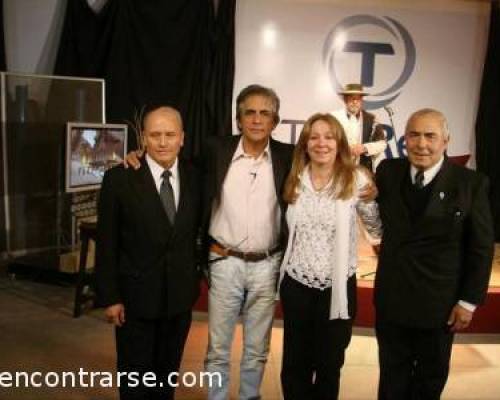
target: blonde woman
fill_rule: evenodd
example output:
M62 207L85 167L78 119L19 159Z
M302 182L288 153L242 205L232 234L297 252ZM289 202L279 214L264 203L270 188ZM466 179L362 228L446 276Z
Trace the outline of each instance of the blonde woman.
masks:
M280 271L280 294L284 315L284 345L281 377L284 400L324 399L338 399L340 370L344 362L344 352L351 339L353 321L356 311L357 213L361 218L371 235L380 236L380 221L375 201L361 201L359 195L361 189L371 181L369 174L354 165L343 128L335 118L328 114L315 114L306 121L295 149L291 171L285 184L284 198L288 205L286 216L289 235L285 254Z

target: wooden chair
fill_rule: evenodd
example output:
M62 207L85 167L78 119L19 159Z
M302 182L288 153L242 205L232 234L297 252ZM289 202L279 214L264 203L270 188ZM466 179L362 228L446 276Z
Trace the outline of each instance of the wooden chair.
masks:
M97 227L95 222L82 222L80 225L80 237L81 245L80 256L77 280L75 295L73 315L74 318L78 318L81 314L83 305L88 301L94 299L94 275L93 268L89 270L86 267L90 240L96 241L97 231Z

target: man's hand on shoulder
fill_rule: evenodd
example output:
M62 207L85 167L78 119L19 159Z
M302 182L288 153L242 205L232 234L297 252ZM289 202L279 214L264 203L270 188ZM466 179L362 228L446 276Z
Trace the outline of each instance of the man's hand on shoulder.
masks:
M145 152L142 150L136 150L128 153L125 158L123 162L125 168L127 168L130 166L136 170L140 168L141 164L140 163L140 158L142 158L143 157Z
M118 303L107 307L105 310L105 315L109 323L111 323L117 327L121 327L125 322L125 308L123 304L122 303Z
M365 153L366 151L366 149L364 145L362 144L355 144L350 147L351 151L352 154L357 157Z

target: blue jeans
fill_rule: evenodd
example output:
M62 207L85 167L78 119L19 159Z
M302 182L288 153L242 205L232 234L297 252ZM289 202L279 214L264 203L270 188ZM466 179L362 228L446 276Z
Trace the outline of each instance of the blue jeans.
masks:
M270 337L275 305L276 287L279 270L280 253L258 262L247 262L238 258L230 257L214 262L210 267L210 282L208 314L209 320L209 339L207 355L205 362L205 371L213 373L220 373L222 385L208 388L208 400L225 400L229 398L229 388L231 349L235 327L240 314L242 318L243 332L243 352L240 367L240 385L239 396L241 400L260 399L260 388L269 350ZM219 255L211 254L211 258L217 258Z

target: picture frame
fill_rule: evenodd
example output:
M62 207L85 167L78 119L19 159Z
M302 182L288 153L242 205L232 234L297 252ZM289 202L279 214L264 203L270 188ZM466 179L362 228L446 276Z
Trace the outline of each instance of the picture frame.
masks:
M127 148L128 128L126 124L111 124L76 122L68 122L66 128L65 184L65 192L70 193L85 191L95 190L100 188L105 171L110 168L122 162L127 152Z

